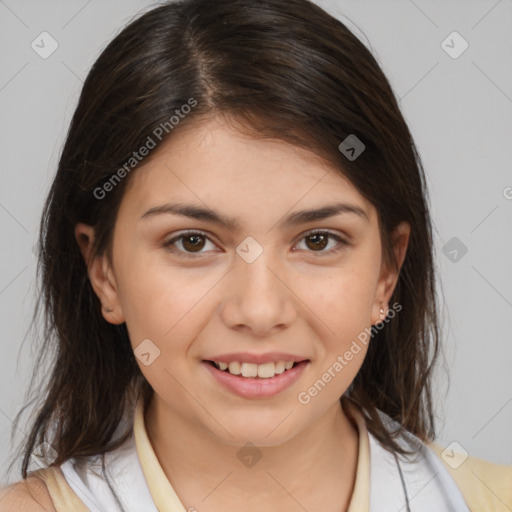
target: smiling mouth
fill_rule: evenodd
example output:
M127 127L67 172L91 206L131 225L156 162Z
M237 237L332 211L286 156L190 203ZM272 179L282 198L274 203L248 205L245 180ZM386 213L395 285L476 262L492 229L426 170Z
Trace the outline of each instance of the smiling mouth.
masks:
M262 364L248 363L243 363L234 361L229 363L225 362L219 362L207 360L207 363L219 370L241 378L256 378L267 379L285 373L301 362L283 361L270 362Z

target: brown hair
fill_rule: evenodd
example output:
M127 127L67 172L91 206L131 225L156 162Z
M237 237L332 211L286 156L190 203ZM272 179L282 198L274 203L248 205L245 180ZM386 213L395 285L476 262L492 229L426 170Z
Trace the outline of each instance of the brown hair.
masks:
M391 301L402 305L402 311L375 335L362 366L346 395L363 409L369 431L380 440L386 449L407 454L383 425L379 409L424 441L435 439L431 375L439 350L439 331L436 305L432 234L424 172L414 143L389 83L372 54L344 24L307 0L185 0L161 5L136 18L113 39L94 64L84 84L41 219L38 270L42 290L33 318L44 305L44 333L39 355L41 361L51 358L46 385L35 388L35 397L40 399L30 433L23 447L22 475L24 479L35 447L46 441L57 451L56 465L70 458L104 453L119 446L130 432L116 438L114 434L128 406L142 392L146 403L153 391L137 366L125 324L113 325L102 319L101 305L90 284L86 266L73 233L78 221L96 227L94 254L111 254L112 234L123 192L136 168L100 200L94 195L152 134L192 97L198 103L174 129L167 130L163 142L181 127L209 116L222 115L259 136L283 140L310 150L332 162L377 209L385 260L394 261L389 238L393 230L403 219L412 225L408 248ZM365 150L356 160L349 160L337 147L351 133L365 144Z

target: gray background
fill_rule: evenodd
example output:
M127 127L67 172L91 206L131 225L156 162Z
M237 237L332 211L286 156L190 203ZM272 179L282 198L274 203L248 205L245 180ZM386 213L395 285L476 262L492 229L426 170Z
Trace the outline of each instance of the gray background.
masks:
M375 55L390 80L419 149L427 173L435 231L437 259L442 284L441 306L444 310L443 337L450 376L450 389L441 373L437 381L438 442L444 446L456 440L470 455L505 464L512 464L512 328L512 174L511 170L512 122L512 0L445 1L407 0L386 1L324 0L317 3L346 23ZM35 297L35 257L33 253L43 202L56 169L57 161L82 83L102 47L137 13L150 7L149 1L123 0L30 1L0 0L0 177L0 222L1 236L0 269L0 301L3 329L0 364L0 467L4 473L11 452L10 437L14 416L23 402L34 364L34 340L27 332ZM48 31L58 43L58 48L48 59L42 59L30 46L42 31ZM455 30L469 43L468 49L457 58L449 57L441 43ZM18 424L18 441L27 431L26 425ZM455 52L461 47L459 41L447 39ZM16 466L9 480L19 479ZM5 475L0 474L0 484L8 483ZM468 249L462 256L461 243Z

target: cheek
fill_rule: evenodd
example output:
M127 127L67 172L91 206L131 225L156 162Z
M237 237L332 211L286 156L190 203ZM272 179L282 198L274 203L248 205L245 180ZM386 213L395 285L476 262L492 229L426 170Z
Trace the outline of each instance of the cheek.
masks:
M169 373L181 382L187 379L193 364L189 357L189 350L212 316L212 292L222 276L210 271L172 267L159 262L148 265L140 265L133 262L129 268L134 270L126 275L122 285L123 297L123 309L129 337L142 373L155 389L162 389L164 393L172 391L179 394L179 386L174 388L174 382ZM155 362L147 366L141 356L149 351Z
M127 324L135 334L146 337L151 333L156 336L163 337L177 326L181 319L193 314L201 304L201 300L215 284L218 279L210 273L201 272L197 269L177 267L166 261L164 255L165 249L153 252L134 251L130 258L124 258L120 263L119 296Z
M325 383L333 382L326 386L329 390L323 395L326 400L335 399L342 395L354 378L362 365L368 348L372 305L374 300L378 275L379 259L373 259L374 255L371 251L359 251L342 266L334 268L328 273L319 273L315 276L304 274L298 282L300 287L299 295L306 298L305 303L309 307L305 309L311 327L320 342L317 354L319 363L315 370L315 377Z
M200 279L189 274L182 269L177 269L159 262L146 262L133 257L131 261L127 261L119 289L126 325L137 362L142 373L153 388L164 397L181 396L182 390L178 382L185 381L189 373L186 357L191 341L196 338L202 327L201 319L204 315L204 301L201 300L217 281L211 276Z
M335 336L350 334L354 334L354 329L364 329L371 321L371 307L375 297L377 279L376 270L370 265L356 264L358 265L346 265L333 269L328 273L313 275L302 275L297 282L299 287L297 294L305 298L305 302L317 318L323 321L328 331Z

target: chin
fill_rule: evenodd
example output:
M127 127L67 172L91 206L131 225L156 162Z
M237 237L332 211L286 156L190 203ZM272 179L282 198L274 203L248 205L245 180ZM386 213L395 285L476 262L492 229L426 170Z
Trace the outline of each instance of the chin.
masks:
M278 446L292 438L298 433L292 424L284 425L288 422L282 420L287 416L282 414L271 420L262 420L261 415L255 414L253 420L249 422L245 419L240 422L223 422L222 425L229 433L217 425L216 426L214 435L225 443L234 446L243 446L249 443L257 446L266 447Z

